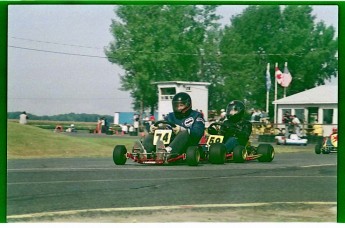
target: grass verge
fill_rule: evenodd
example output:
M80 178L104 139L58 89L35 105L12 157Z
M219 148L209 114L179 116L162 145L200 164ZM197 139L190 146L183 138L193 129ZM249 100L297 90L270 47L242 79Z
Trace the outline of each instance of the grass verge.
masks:
M39 158L43 157L47 158L60 157L107 157L112 156L112 152L115 145L121 144L129 148L132 146L136 138L131 139L118 137L73 137L67 134L55 133L52 130L42 129L38 127L29 125L21 125L21 124L9 121L7 131L7 159L14 159Z

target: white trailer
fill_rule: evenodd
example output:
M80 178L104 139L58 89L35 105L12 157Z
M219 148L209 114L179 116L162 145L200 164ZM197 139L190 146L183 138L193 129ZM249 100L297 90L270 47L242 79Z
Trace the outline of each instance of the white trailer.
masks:
M208 118L208 87L211 83L203 82L176 81L164 81L160 82L153 83L158 86L158 118L159 120L163 118L163 116L173 111L172 108L172 100L175 94L180 92L184 92L188 93L191 97L192 101L192 109L194 110L203 111L206 122Z

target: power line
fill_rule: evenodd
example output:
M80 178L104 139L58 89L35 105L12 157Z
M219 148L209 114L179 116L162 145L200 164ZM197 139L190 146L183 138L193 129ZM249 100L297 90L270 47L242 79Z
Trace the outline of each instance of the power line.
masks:
M9 38L20 40L22 40L34 42L43 43L59 45L65 46L78 47L92 49L101 49L103 48L97 47L86 46L80 45L68 44L55 42L45 41L31 39L16 37L11 37Z
M86 57L99 58L103 58L107 59L109 58L105 56L99 56L93 55L79 54L71 53L56 51L45 50L41 49L29 48L17 46L9 45L8 47L25 50L41 52L57 54L62 54L66 55L79 56ZM235 56L233 57L240 56L259 56L257 55L264 56L300 56L300 54L293 53L275 54L259 54L255 53L239 54L235 53L233 54L226 54L224 55L231 56ZM151 54L156 54L160 55L163 54L162 52L139 51L130 50L122 50L120 51L136 53ZM190 55L197 56L200 54L189 53L169 52L163 52L165 53L164 54L177 55ZM213 55L221 56L222 54L217 53ZM110 57L109 57L110 60L112 58ZM207 55L211 55L213 54L209 54Z
M61 54L75 56L89 57L96 58L106 58L108 57L102 56L90 55L80 54L70 53L57 51L41 50L43 49L28 48L22 47L9 45L9 47L19 49L34 51L50 53L59 54Z
M11 36L10 38L15 39L41 43L60 45L65 46L76 47L92 49L96 49L100 50L101 48L100 47L96 47L80 45L70 44L55 42L38 40L25 38ZM42 50L42 49L29 48L14 46L8 46L10 47L27 50L44 52L57 54L61 54L79 56L85 57L102 58L109 58L105 56L99 56L89 55L79 54L69 53L57 51ZM293 53L277 54L255 53L238 54L234 53L235 54L226 54L224 55L233 56L255 56L259 55L262 56L300 56L300 54ZM204 55L205 54L194 53L172 52L163 52L165 54L175 55L196 56ZM120 50L123 52L141 53L146 54L157 54L161 56L162 52L153 51L145 51L125 50ZM213 54L207 54L210 55L215 55L220 56L225 54L215 53Z

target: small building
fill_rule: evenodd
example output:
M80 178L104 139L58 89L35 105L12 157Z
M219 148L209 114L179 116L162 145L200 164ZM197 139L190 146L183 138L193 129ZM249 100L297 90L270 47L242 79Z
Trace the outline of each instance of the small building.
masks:
M323 135L325 136L330 134L333 127L337 127L338 121L338 85L323 85L283 98L275 101L272 103L277 105L277 118L274 119L278 120L276 124L282 124L282 118L285 112L288 111L293 115L295 115L305 124L321 124L323 129Z
M164 114L165 115L173 111L172 108L172 100L175 94L180 92L184 92L188 93L191 97L192 101L192 106L193 110L203 111L204 117L207 122L208 117L208 87L211 83L203 82L176 81L163 81L161 82L154 82L158 87L158 119L162 119Z

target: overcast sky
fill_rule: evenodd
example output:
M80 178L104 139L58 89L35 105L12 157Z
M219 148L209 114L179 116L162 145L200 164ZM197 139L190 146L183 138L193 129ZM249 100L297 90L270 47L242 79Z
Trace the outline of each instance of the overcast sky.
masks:
M115 18L114 6L110 5L9 5L8 19L8 112L23 111L36 115L52 115L68 113L83 113L113 115L114 112L126 112L131 111L131 99L128 92L120 91L120 75L124 72L121 68L108 62L103 50L113 39L109 31L111 19ZM332 25L338 30L338 6L314 6L313 14L317 16L317 21L323 20L327 25ZM218 11L223 17L222 22L226 23L232 15L241 13L245 6L221 6Z

